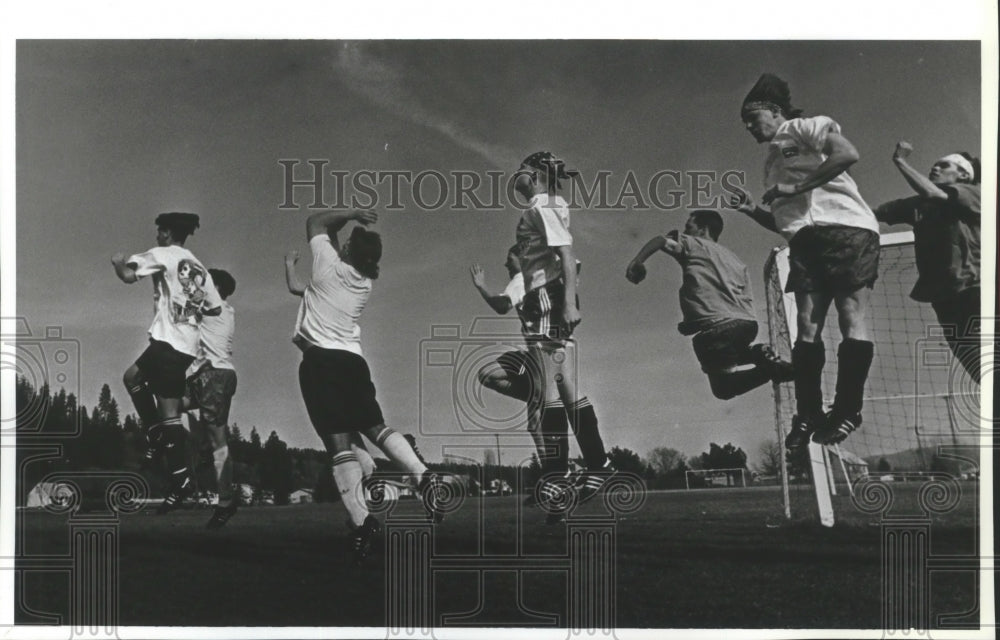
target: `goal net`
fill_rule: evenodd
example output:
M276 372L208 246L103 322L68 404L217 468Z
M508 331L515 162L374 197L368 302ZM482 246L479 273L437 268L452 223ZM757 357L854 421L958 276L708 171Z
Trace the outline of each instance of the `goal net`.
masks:
M917 277L911 232L883 234L878 280L871 295L869 322L876 350L865 390L862 427L837 447L809 446L808 461L791 465L783 479L786 516L790 517L793 504L810 494L799 487L813 481L823 524L833 525L833 517L828 494L849 490L851 481L869 475L902 479L938 472L959 476L972 473L979 461L962 459L949 451L955 446L972 452L980 437L979 388L953 356L944 337L951 328L940 326L931 305L910 300L909 294ZM796 335L796 310L794 296L783 292L788 273L788 248L774 249L765 267L766 292L770 343L778 354L789 360ZM831 305L822 336L827 361L823 373L824 405L828 408L834 399L838 349L841 339L835 308ZM793 384L775 385L775 417L778 436L782 444L796 409Z
M726 469L714 469L686 470L685 475L686 489L707 488L747 487L746 468L728 468Z

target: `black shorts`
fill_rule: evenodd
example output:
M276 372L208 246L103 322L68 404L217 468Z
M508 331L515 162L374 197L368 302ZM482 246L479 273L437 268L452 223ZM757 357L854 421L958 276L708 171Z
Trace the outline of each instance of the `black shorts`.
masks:
M803 228L794 235L789 244L789 274L785 289L789 293L827 292L832 294L853 292L864 287L872 288L877 278L880 249L879 235L871 230L839 225L826 226L811 226Z
M531 364L529 352L513 349L498 356L496 362L506 373L511 379L521 379L528 381L530 374L530 370Z
M384 420L376 395L369 368L363 357L345 350L325 349L313 346L306 350L299 368L299 378L302 395L313 426L321 437L327 434L356 432L382 424Z
M563 316L565 305L565 286L563 280L559 279L545 284L541 287L529 291L524 297L520 314L526 339L530 342L553 343L557 345L564 345L571 337L573 328L566 326L563 321ZM577 308L579 303L577 298Z
M192 408L198 408L201 412L201 419L211 427L224 427L228 424L228 420L232 398L235 393L237 385L236 371L229 369L217 369L210 366L204 367L187 380L187 394L192 404Z
M179 399L185 394L185 377L187 369L194 360L194 356L179 352L166 342L150 339L150 344L135 362L153 394L159 397L171 399Z
M695 353L704 373L722 373L736 366L749 363L749 348L758 333L758 325L756 321L741 319L732 319L717 324L697 333L692 340Z

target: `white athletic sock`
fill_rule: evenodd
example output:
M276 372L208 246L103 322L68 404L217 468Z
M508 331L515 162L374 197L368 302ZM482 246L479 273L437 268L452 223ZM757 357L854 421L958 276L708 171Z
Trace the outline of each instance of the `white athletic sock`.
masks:
M351 448L357 457L359 464L361 465L363 474L365 479L370 478L374 473L376 466L375 462L370 454L364 441L359 433L352 434Z
M227 506L232 499L232 468L229 456L229 449L227 444L213 451L213 462L217 483L217 489L219 497L219 506Z
M427 468L420 460L411 446L402 435L387 426L376 438L375 443L391 460L402 467L408 473L413 475L418 484Z
M364 501L361 484L363 477L362 469L355 454L351 450L336 454L333 458L333 475L342 501L354 526L358 527L362 525L369 514Z

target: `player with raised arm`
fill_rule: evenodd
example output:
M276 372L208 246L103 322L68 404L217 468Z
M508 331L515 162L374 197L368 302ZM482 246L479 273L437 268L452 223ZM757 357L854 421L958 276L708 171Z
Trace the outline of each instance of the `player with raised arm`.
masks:
M298 297L302 297L308 284L299 278L296 268L300 257L298 250L291 250L285 257L285 265L286 285L290 293ZM372 477L376 469L376 465L360 433L355 432L350 434L351 438L351 447L356 456L362 468L363 478L367 481Z
M768 345L752 343L759 329L754 312L748 269L734 253L718 242L723 228L723 218L715 210L696 210L690 214L682 234L676 231L653 238L643 246L627 267L626 278L636 285L646 277L645 260L661 250L676 259L683 271L683 283L680 290L680 305L684 320L677 326L682 335L693 336L693 348L716 398L727 400L745 393L770 381L785 382L793 380L791 364L779 358ZM754 365L749 369L739 369L746 365Z
M500 355L493 361L487 363L478 371L478 379L482 385L501 394L527 403L528 431L532 438L540 461L546 448L539 427L539 404L542 399L541 364L532 357L532 351L514 348ZM472 282L486 303L497 313L503 315L514 309L521 319L524 295L524 282L520 270L519 247L515 244L508 251L504 265L508 272L509 281L503 292L493 293L487 288L485 271L479 263L473 264L470 269Z
M556 193L562 180L570 177L562 162L545 150L530 155L522 162L514 180L515 190L528 200L517 225L520 266L526 292L521 313L526 340L544 370L544 401L539 422L547 453L542 460L543 477L537 490L541 506L559 504L564 492L554 479L565 474L568 468L568 435L566 431L566 418L574 433L587 467L574 478L574 487L580 501L590 498L600 490L615 471L605 450L595 410L588 398L579 392L576 377L576 345L572 332L581 320L577 299L577 264L569 231L570 211L566 201ZM550 522L561 515L557 512L550 512Z
M380 235L364 228L377 222L377 214L372 210L341 211L329 210L311 214L307 220L307 235L313 258L309 284L304 290L296 321L293 342L304 352L299 371L300 388L311 421L331 457L334 480L348 514L349 537L354 561L359 564L370 552L373 539L380 529L379 521L369 512L363 496L363 470L352 447L352 433L360 432L370 439L395 463L413 477L434 521L439 522L443 516L438 500L440 481L437 475L429 471L403 436L385 425L368 365L362 354L359 320L371 292L373 280L378 277L382 247ZM350 219L360 222L343 245L339 243L338 233Z
M211 446L219 502L205 528L220 529L235 515L240 502L233 490L233 463L229 453L227 428L232 399L237 387L237 376L232 360L232 347L235 328L235 311L227 300L235 292L236 282L229 272L219 269L208 269L222 301L220 315L204 317L200 327L198 355L187 371L187 383L183 406L193 426L197 424L203 430ZM198 410L198 417L194 418L193 410Z
M186 239L199 225L199 217L193 213L173 212L158 215L155 221L157 228L157 246L126 259L122 253L115 254L111 259L117 278L131 285L146 276L153 276L154 316L149 332L149 345L133 365L126 370L123 381L145 427L148 446L147 457L151 459L164 456L169 474L169 491L156 513L164 514L180 506L193 490L186 454L187 431L181 422L182 400L185 389L185 372L198 354L200 326L204 317L222 313L222 301L207 270L197 258L183 246Z
M745 127L759 144L767 144L763 203L771 207L770 211L757 207L747 192L742 192L737 208L765 227L780 234L788 241L790 270L785 291L794 293L797 307L797 338L792 351L797 412L785 443L790 450L807 444L811 439L822 444L837 444L861 426L864 389L875 350L867 319L871 287L877 278L880 247L878 222L846 170L860 159L856 150L835 121L826 116L801 117L802 110L792 107L787 83L772 74L763 74L742 102L741 115ZM824 414L821 382L825 358L822 331L831 302L836 307L842 339L838 351L836 394L831 412Z
M928 176L923 176L906 161L913 149L909 142L899 141L893 154L893 162L904 178L917 195L883 204L875 210L876 218L888 224L910 224L913 228L916 265L919 277L910 294L912 299L931 304L941 325L948 328L944 335L956 358L976 383L980 384L980 327L976 320L980 315L981 285L981 195L979 159L966 152L949 154L937 160L932 166Z

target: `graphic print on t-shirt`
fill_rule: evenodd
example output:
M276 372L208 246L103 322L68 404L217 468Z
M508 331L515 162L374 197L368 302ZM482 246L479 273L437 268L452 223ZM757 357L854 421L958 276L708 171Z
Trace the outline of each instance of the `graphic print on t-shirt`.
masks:
M206 296L203 286L205 282L205 271L195 262L188 259L183 259L178 263L177 274L184 300L183 306L174 300L171 305L171 319L176 324L188 323L193 324L200 322Z

